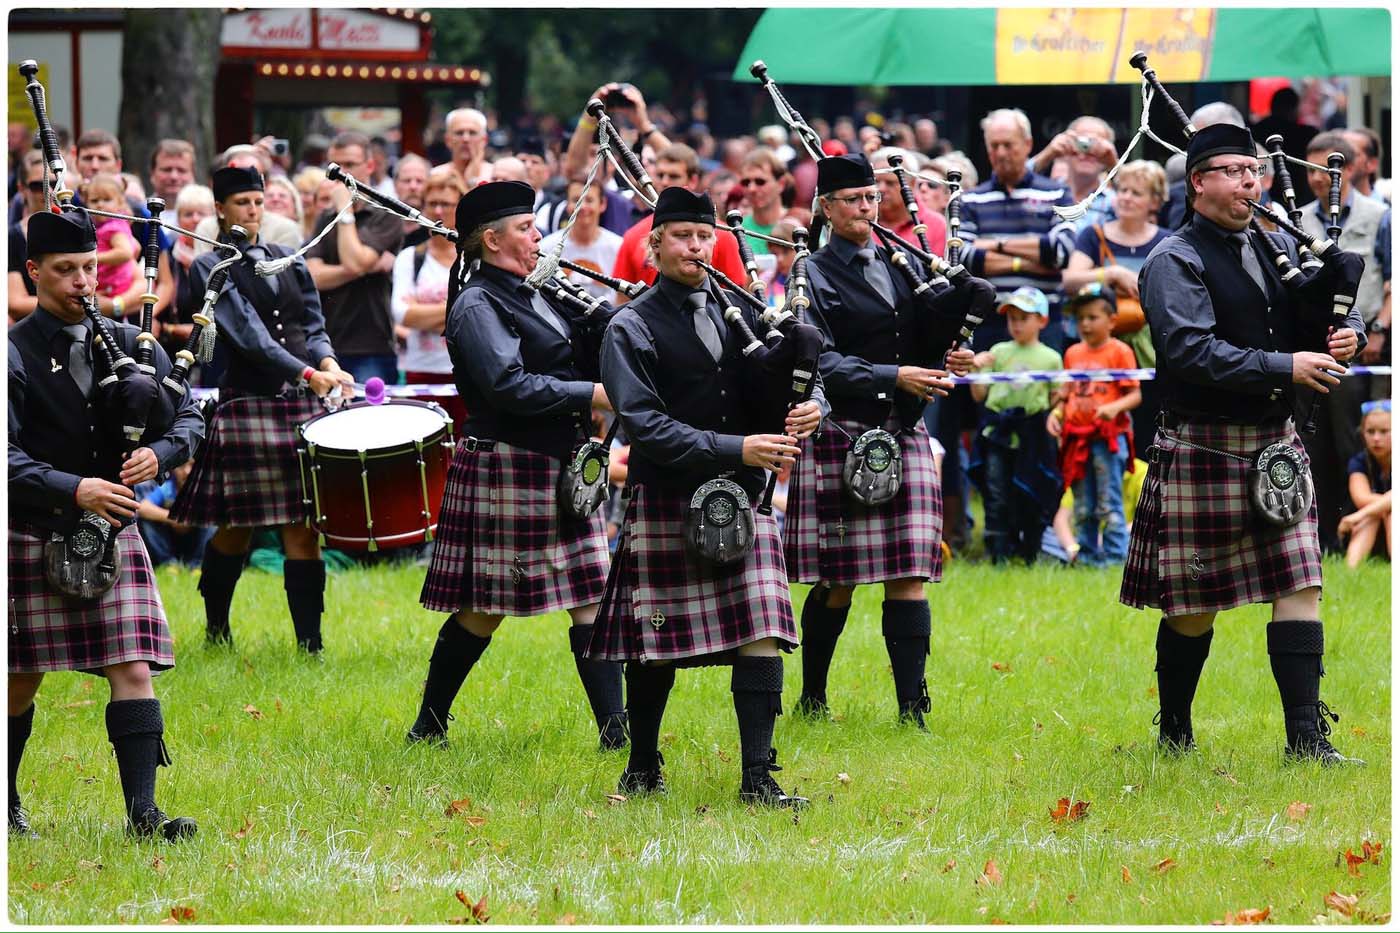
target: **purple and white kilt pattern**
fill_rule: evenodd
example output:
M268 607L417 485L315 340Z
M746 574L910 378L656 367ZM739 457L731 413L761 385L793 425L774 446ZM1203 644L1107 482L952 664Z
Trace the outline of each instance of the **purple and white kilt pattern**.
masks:
M882 426L899 438L904 463L901 488L892 501L870 509L848 495L841 476L850 444L872 426L837 418L834 425L828 422L798 459L791 479L784 533L786 561L791 580L847 587L915 577L939 582L942 571L941 536L943 522L942 495L929 436L921 421L912 431L900 432L895 421Z
M9 602L8 670L11 674L78 670L95 673L110 665L145 660L154 672L174 666L173 643L152 567L137 527L133 523L118 534L122 570L113 588L96 601L82 602L66 598L51 588L44 577L43 550L46 539L11 528L8 533L8 572Z
M597 510L583 522L561 515L555 489L562 462L548 455L497 442L492 450L468 450L466 438L458 442L448 473L432 561L420 594L420 604L433 611L454 612L461 608L478 613L529 616L594 604L601 598L608 570L608 548L602 510Z
M1249 463L1185 445L1182 441L1246 457L1273 443L1288 443L1307 460L1307 455L1291 421L1270 427L1211 424L1183 424L1177 431L1158 430L1154 444L1161 450L1152 457L1135 516L1119 600L1135 608L1156 607L1169 616L1228 610L1243 605L1267 602L1323 583L1315 503L1303 520L1287 528L1272 526L1255 516L1249 501L1248 483Z
M304 522L307 517L297 450L300 425L327 410L315 396L288 398L246 395L222 400L216 410L206 443L171 510L171 518L187 524L202 526L269 527Z
M755 513L755 546L740 565L714 569L700 563L683 544L683 527L691 494L632 486L613 564L587 656L605 660L672 661L684 666L729 662L729 653L739 646L765 638L776 638L785 651L796 647L798 639L775 518Z

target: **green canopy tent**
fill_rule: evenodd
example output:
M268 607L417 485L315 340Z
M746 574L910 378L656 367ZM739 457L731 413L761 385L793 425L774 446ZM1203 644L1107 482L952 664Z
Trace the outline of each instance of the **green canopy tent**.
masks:
M1387 8L1064 9L779 8L766 10L751 33L734 71L735 80L752 81L749 64L762 58L779 84L864 85L950 85L1136 83L1140 76L1126 65L1134 49L1143 49L1164 81L1243 81L1258 77L1389 76L1392 23Z

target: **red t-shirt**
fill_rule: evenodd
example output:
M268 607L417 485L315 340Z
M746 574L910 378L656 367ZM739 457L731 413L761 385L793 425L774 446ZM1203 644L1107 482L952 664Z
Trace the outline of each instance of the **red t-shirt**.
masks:
M920 216L927 228L926 232L931 250L936 255L944 257L945 253L947 234L947 222L943 214L922 209ZM912 219L893 230L897 235L909 242L918 245L917 235L914 230L915 226Z
M1092 426L1095 422L1095 412L1099 406L1117 401L1140 384L1135 380L1122 380L1115 382L1069 382L1070 394L1066 404L1065 423L1070 425ZM1082 341L1069 346L1064 355L1064 369L1069 370L1129 369L1137 367L1135 353L1126 343L1111 337L1101 347L1092 348ZM1123 411L1114 422L1115 427L1126 429L1132 424L1128 413Z
M640 281L650 285L655 281L657 270L654 264L646 259L646 240L652 229L652 216L648 215L629 228L624 235L612 273L615 277L634 282ZM749 279L739 255L738 246L733 234L723 230L717 230L712 265L742 287Z

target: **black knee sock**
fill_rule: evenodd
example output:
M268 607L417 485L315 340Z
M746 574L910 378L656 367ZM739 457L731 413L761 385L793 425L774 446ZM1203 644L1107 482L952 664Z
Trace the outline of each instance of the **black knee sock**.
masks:
M892 669L900 714L927 711L925 669L926 658L929 653L931 630L931 614L927 599L914 600L886 600L882 605L882 629Z
M620 663L587 658L583 655L592 637L594 626L590 623L570 626L569 636L578 674L587 696L600 733L606 729L611 718L625 716L623 701L622 667Z
M449 616L441 627L431 656L420 709L413 731L421 736L446 732L450 709L469 672L490 644L491 637L482 638L468 631L459 624L454 616Z
M1320 713L1319 707L1320 679L1323 674L1322 658L1324 651L1323 624L1319 621L1305 620L1271 621L1266 630L1271 665L1280 693L1289 748L1297 747L1300 742L1318 736Z
M628 661L624 668L631 735L631 743L628 766L628 771L645 771L657 767L659 733L667 701L675 680L675 668L670 665L649 666L635 661Z
M325 563L321 559L309 560L284 560L284 588L298 646L312 654L322 651L321 623L324 606L324 595L326 580Z
M781 714L781 697L783 685L783 660L781 656L741 656L736 657L732 670L731 687L741 741L741 762L743 770L762 769L765 773L772 756L774 730L776 717Z
M156 699L113 700L106 706L106 722L108 734L116 755L127 817L134 818L147 808L155 805L156 768L171 763L163 741L163 719L160 702Z
M1199 636L1186 636L1171 628L1164 619L1160 624L1156 641L1157 659L1156 667L1160 708L1159 734L1162 740L1185 746L1193 740L1191 708L1201 673L1208 656L1213 635L1213 628Z
M31 734L35 710L35 706L32 702L28 709L23 713L9 717L9 749L8 753L9 769L9 804L12 808L20 805L17 776L25 746Z
M207 636L212 640L227 640L231 637L229 615L234 592L247 558L247 554L227 555L217 550L212 543L206 545L203 557L201 575L198 588L205 602Z
M830 592L826 587L813 587L804 604L801 619L802 672L803 676L802 695L826 703L828 674L837 643L844 629L850 609L849 604L842 607L831 607L825 604Z

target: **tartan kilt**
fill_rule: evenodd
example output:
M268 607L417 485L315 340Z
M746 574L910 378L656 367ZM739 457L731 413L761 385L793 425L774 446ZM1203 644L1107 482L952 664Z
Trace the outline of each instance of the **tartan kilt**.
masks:
M468 450L466 437L458 443L448 472L432 561L420 594L420 604L433 611L454 612L460 609L492 615L531 616L598 603L603 591L608 569L608 547L602 510L597 510L584 522L562 515L555 496L561 461L548 455L497 442L491 451Z
M755 513L755 547L740 565L710 569L692 557L683 542L684 517L692 494L631 485L626 514L587 657L605 660L673 661L680 667L731 662L730 653L740 646L765 638L777 638L780 649L791 650L799 643L775 518Z
M47 535L37 537L11 528L8 532L8 576L10 621L8 641L9 672L13 674L78 670L96 674L109 665L145 660L154 672L174 666L173 643L151 563L135 523L121 530L118 537L122 567L115 585L98 600L88 603L68 599L51 588L44 577L43 550Z
M170 511L173 520L198 526L272 527L305 522L307 518L297 448L299 440L298 427L327 409L315 396L288 398L246 395L227 398L217 405L205 446Z
M911 431L900 431L896 421L883 426L900 439L904 469L901 487L894 500L871 509L857 502L846 492L841 475L850 444L872 426L845 419L834 419L840 431L827 424L795 464L789 493L784 535L785 554L790 580L847 587L915 577L939 582L942 572L941 536L943 521L942 495L929 436L922 421Z
M1302 520L1287 528L1277 528L1256 517L1250 504L1248 486L1249 463L1180 444L1180 440L1248 457L1271 443L1288 443L1307 460L1307 455L1290 419L1281 426L1266 427L1217 424L1183 424L1178 431L1158 430L1135 516L1119 599L1128 606L1159 608L1168 616L1220 611L1276 599L1323 583L1316 503Z

